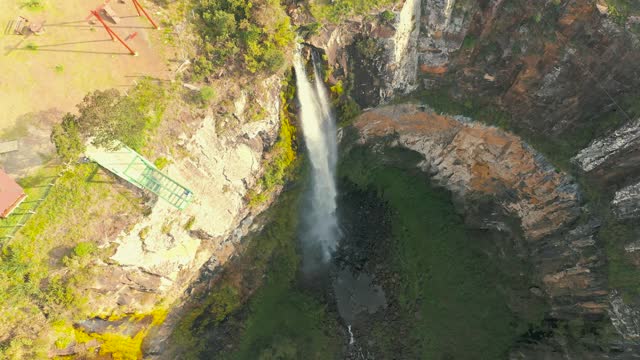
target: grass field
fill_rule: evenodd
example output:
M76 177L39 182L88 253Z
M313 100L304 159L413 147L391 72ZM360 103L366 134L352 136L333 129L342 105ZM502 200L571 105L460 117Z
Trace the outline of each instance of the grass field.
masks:
M96 89L117 88L125 90L144 74L165 80L169 74L165 55L167 51L161 40L161 31L155 30L144 16L139 18L130 0L125 5L112 0L111 6L122 19L118 24L111 24L116 32L123 39L135 32L136 36L126 42L140 54L134 57L118 42L112 42L100 24L92 25L87 22L89 10L100 5L102 1L68 0L64 1L44 0L36 1L0 0L0 21L3 31L0 35L0 68L2 72L0 79L0 107L3 111L0 120L0 135L6 138L14 128L26 119L38 122L34 114L56 110L62 112L75 111L75 105L80 102L86 93ZM31 23L45 21L45 34L24 36L14 34L12 24L19 15L29 19ZM159 18L152 4L142 1L152 15Z
M49 348L48 339L51 333L52 322L69 317L84 316L93 309L87 307L87 298L81 289L96 276L95 269L89 265L94 258L107 255L97 245L136 221L142 214L142 205L132 192L117 184L94 164L82 164L57 176L60 167L43 167L20 182L30 196L17 213L34 208L36 212L14 237L0 240L2 251L0 258L0 316L3 320L0 324L0 359L43 359ZM0 222L0 228L4 231L10 231L17 222L22 221L20 214ZM49 185L55 179L55 185ZM43 201L38 201L47 194Z

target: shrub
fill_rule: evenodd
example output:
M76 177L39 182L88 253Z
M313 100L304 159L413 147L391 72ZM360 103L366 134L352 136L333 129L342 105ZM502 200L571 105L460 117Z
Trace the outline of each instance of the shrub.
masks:
M208 13L204 13L203 16L207 21L215 24L215 26L212 26L211 31L212 35L217 38L228 38L232 36L237 31L237 26L235 18L233 14L221 10L217 10L212 14Z
M147 237L150 231L150 227L146 226L148 227L145 227L139 231L138 235L141 240L145 240Z
M219 322L223 320L232 312L240 306L240 297L237 289L231 286L225 286L211 295L212 302L209 310L216 322Z
M74 247L73 251L76 256L82 257L90 255L94 253L98 249L96 245L94 243L88 242L81 242Z
M154 165L160 170L163 170L169 163L170 165L170 160L164 157L159 157L154 161Z
M320 29L322 28L322 26L319 22L315 22L310 24L304 25L299 28L298 32L304 39L308 39L313 36L318 34Z
M335 85L330 87L330 90L333 95L339 97L344 93L343 83L342 80L339 80Z
M205 103L208 102L216 96L215 91L212 87L206 86L205 86L200 89L199 96L201 101Z
M393 0L370 0L366 1L346 0L335 0L331 1L315 0L310 0L310 11L315 19L319 21L324 20L334 23L338 23L348 18L353 15L369 15L373 10L383 6L392 4Z
M74 115L67 113L63 118L61 124L54 125L51 135L51 139L55 146L58 156L66 163L76 160L85 149L84 141L78 129L77 119Z
M195 11L201 20L200 29L202 40L202 55L194 61L194 71L197 77L208 76L212 71L211 65L221 66L230 65L237 55L242 55L244 68L253 73L265 71L271 73L280 71L285 61L283 49L292 45L295 35L291 27L289 18L280 6L279 2L270 0L259 0L255 2L245 2L234 0L222 0L218 1L204 0L196 4ZM210 61L210 66L204 63Z
M392 11L386 10L381 13L380 14L380 20L384 23L390 23L395 20L395 15Z
M271 72L276 72L283 66L285 62L284 55L281 50L274 48L270 48L266 50L266 51L263 57L263 61L265 68Z
M337 109L338 115L339 120L340 118L339 126L343 127L347 125L352 121L361 113L361 109L359 105L350 97L346 97L346 99L340 103Z
M186 223L185 222L184 228L186 231L190 231L192 228L195 222L195 217L193 216L191 216Z
M378 44L376 40L372 38L359 39L355 44L356 48L363 58L370 60L374 59L380 49L379 50Z
M23 6L30 9L35 10L40 10L45 7L44 6L43 0L28 0L23 2Z

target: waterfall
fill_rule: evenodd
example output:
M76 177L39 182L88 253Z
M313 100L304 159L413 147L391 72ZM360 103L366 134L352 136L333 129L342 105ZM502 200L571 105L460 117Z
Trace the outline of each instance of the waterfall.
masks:
M320 259L325 262L329 260L336 247L338 239L338 225L336 215L336 192L335 171L337 159L336 129L326 90L319 74L317 61L314 61L314 86L308 79L299 49L295 56L294 63L298 98L300 105L300 119L305 142L312 168L312 179L309 208L303 214L308 224L307 232L303 237L303 241L314 248L320 250Z
M421 5L421 0L406 0L400 12L396 25L396 32L393 38L393 50L390 57L392 68L392 76L390 93L386 96L391 96L394 92L406 94L410 92L416 88L416 82L418 66L418 61L417 46L420 27Z

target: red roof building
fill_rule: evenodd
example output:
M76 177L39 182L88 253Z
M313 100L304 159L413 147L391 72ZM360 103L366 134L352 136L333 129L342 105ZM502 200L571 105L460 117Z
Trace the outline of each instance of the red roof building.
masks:
M14 211L27 196L22 188L2 170L0 170L0 218L5 218L9 216L13 210Z

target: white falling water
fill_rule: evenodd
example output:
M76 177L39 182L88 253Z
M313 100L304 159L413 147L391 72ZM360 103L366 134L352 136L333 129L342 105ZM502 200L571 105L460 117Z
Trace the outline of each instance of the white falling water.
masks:
M312 168L312 184L310 209L306 214L309 220L309 231L305 236L305 240L320 248L323 261L328 261L336 247L338 239L338 225L336 215L336 193L335 170L337 158L336 130L325 87L320 79L316 63L314 62L315 87L312 85L307 76L299 51L295 54L294 67L296 75L298 99L300 103L300 117L302 129Z

